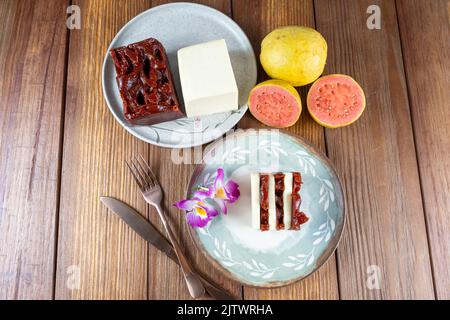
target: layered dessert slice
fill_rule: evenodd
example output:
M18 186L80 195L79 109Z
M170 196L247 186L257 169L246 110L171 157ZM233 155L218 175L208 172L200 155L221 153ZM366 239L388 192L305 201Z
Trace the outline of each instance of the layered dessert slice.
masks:
M177 98L167 56L164 48L160 42L154 38L150 38L145 40L110 50L110 54L114 62L116 71L116 78L123 104L123 113L126 120L132 124L147 125L159 123L176 119L184 116Z
M301 204L301 199L300 192L302 181L300 172L287 172L285 173L279 172L274 174L262 173L255 173L251 174L251 191L252 213L252 224L253 228L263 231L272 230L299 230L301 225L308 221L308 217L300 210Z

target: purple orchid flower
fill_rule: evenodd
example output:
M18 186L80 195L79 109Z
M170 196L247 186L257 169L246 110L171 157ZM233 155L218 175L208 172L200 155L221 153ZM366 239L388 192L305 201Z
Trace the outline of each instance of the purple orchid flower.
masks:
M203 227L214 217L218 215L218 211L211 205L198 196L195 196L191 199L181 200L173 205L178 208L187 212L186 218L188 223L193 227Z
M230 179L226 181L224 179L224 171L221 167L217 171L217 176L213 184L210 188L209 192L214 199L217 203L223 214L227 214L227 204L236 202L235 201L239 198L240 194L239 186L237 183Z
M219 214L218 210L211 204L205 201L207 199L212 199L216 202L222 213L227 214L227 204L235 202L239 198L240 194L239 187L237 183L230 179L225 181L224 176L224 170L220 167L217 171L217 176L213 184L209 187L200 186L191 199L182 200L174 204L177 208L187 211L187 222L193 227L205 227L211 219Z

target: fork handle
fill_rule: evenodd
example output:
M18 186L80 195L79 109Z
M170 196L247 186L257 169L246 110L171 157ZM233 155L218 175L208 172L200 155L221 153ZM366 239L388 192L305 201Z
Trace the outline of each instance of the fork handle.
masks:
M187 285L190 293L193 298L198 298L202 297L205 293L205 288L201 281L199 276L194 272L190 264L184 254L166 218L160 205L156 204L155 203L155 207L159 215L165 229L172 244L177 257Z

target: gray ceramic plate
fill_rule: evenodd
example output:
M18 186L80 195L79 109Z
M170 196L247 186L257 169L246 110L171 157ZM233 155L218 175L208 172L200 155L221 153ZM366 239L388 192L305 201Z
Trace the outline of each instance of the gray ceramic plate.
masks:
M234 204L229 205L227 215L220 215L212 220L205 228L189 228L194 241L210 262L231 278L250 286L269 287L282 286L304 278L318 269L331 255L337 246L344 226L345 218L343 195L341 185L333 167L327 158L302 139L276 130L250 130L231 134L224 140L219 140L206 148L203 159L205 163L197 166L192 176L187 192L187 196L192 196L198 185L208 186L213 183L217 167L223 167L226 179L231 178L239 184L241 196ZM301 208L309 217L309 221L301 227L301 231L270 231L262 232L251 228L250 177L250 172L301 171L303 183L300 193L302 200Z
M203 144L211 141L219 137L232 128L241 118L247 109L246 103L249 92L256 82L257 72L255 56L251 45L245 34L236 23L227 16L216 10L202 5L186 3L173 3L159 6L143 12L128 22L118 33L112 41L105 55L102 80L104 95L109 108L116 119L127 130L137 137L149 143L166 147L184 148ZM182 97L179 81L178 67L176 55L178 49L187 46L199 43L222 38L226 40L239 90L239 110L232 112L215 114L196 119L186 118L151 126L132 126L125 121L122 111L122 103L116 83L114 65L109 53L110 49L145 39L153 37L161 41L167 52L176 87L180 101Z

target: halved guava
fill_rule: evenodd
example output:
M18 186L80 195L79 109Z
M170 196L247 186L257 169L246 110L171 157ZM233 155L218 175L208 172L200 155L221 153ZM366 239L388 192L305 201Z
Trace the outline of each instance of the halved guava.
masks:
M333 74L319 78L311 87L308 93L307 100L307 107L313 119L320 124L329 128L335 128L345 126L350 124L357 120L362 114L366 105L365 95L361 87L354 79L349 76L341 74Z
M285 81L273 79L271 80L265 81L255 86L250 93L248 103L250 111L254 117L265 125L276 128L285 128L294 125L299 118L302 108L300 96L294 87Z

